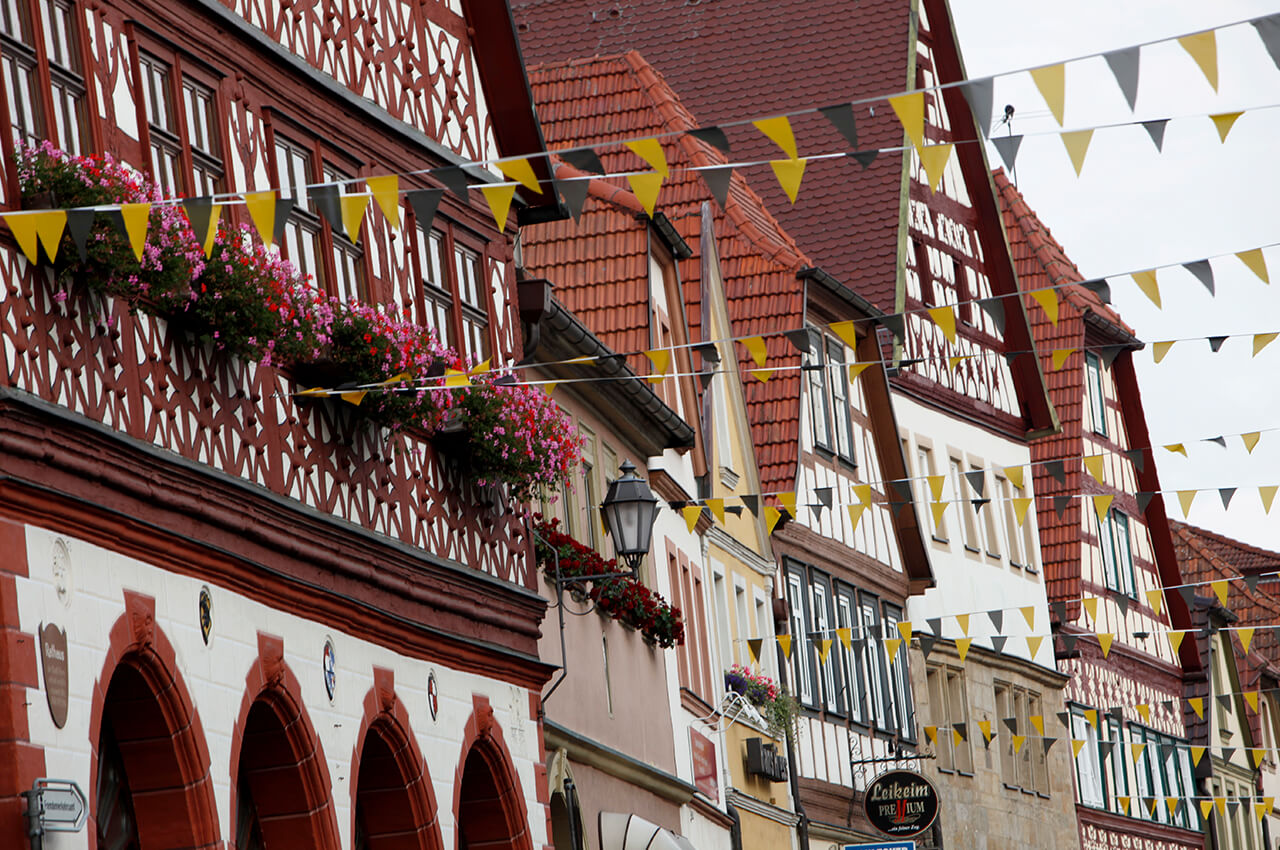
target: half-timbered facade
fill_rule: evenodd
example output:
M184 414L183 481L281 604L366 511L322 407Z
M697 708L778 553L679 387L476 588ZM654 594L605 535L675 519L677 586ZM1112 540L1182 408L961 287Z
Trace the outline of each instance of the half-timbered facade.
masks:
M541 846L549 840L538 696L551 671L536 656L544 603L537 593L526 521L518 511L486 505L425 435L365 425L336 399L301 400L291 371L229 356L165 319L109 296L61 290L46 267L31 265L6 236L0 247L0 478L0 622L4 630L0 716L0 844L25 845L22 793L38 776L73 780L90 798L87 830L58 846L223 847ZM250 222L237 193L274 190L297 203L278 232L281 251L327 295L397 308L437 333L467 361L510 362L520 349L510 240L475 192L447 193L432 221L418 221L402 202L403 229L372 211L350 238L320 213L317 186L390 173L402 175L402 190L442 185L425 171L542 150L505 3L363 4L12 0L2 5L4 205L18 207L14 146L47 140L67 152L106 153L146 175L172 197L217 196L231 225ZM522 215L547 214L534 194ZM471 168L471 183L494 179ZM353 181L334 192L366 191Z
M1001 170L994 174L1020 284L1028 291L1053 287L1059 302L1056 323L1028 296L1038 353L1063 425L1061 433L1032 443L1042 552L1060 668L1072 677L1066 689L1072 739L1086 741L1076 762L1076 789L1081 845L1087 849L1116 847L1140 837L1163 847L1202 847L1198 809L1137 806L1138 798L1186 797L1194 792L1182 698L1184 678L1202 675L1187 602L1172 589L1182 584L1151 449L1132 357L1142 344L1106 301L1105 282L1085 286L1078 271ZM1132 762L1130 743L1157 742L1172 757L1162 763ZM1169 633L1186 634L1176 652Z

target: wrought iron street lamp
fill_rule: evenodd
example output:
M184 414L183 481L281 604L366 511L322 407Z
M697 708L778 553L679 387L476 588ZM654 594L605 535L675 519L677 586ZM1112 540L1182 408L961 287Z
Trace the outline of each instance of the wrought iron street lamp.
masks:
M613 540L616 553L633 575L637 574L640 562L650 549L652 529L656 517L658 501L645 481L635 474L635 467L629 460L621 465L622 476L611 483L602 505L606 528Z

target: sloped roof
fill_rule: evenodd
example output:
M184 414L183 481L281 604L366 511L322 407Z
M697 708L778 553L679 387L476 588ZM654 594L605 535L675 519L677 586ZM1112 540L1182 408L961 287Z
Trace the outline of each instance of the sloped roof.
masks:
M704 126L849 101L870 94L900 91L908 86L911 53L909 2L897 0L741 0L693 3L682 0L634 0L613 4L574 0L513 2L524 54L530 63L565 63L576 58L636 49L662 74ZM752 170L751 181L765 205L823 269L887 313L895 310L901 181L904 161L901 153L885 153L866 170L847 157L809 162L798 201L792 206L767 167ZM860 149L901 146L903 131L891 109L882 103L856 111ZM821 116L813 114L792 121L801 156L850 150L849 143ZM778 148L750 126L727 128L735 160L781 158ZM613 138L623 138L625 121L610 129ZM659 203L665 210L671 199L664 193Z
M554 282L558 298L615 351L636 352L650 347L648 313L647 227L635 218L642 205L620 180L592 179L580 222L555 222L527 229L522 243L525 266ZM691 129L698 125L664 81L637 52L530 68L534 96L548 141L557 148ZM803 319L803 289L795 274L810 263L739 174L731 179L727 209L716 216L716 235L730 318L736 335L760 335L800 326ZM679 262L691 339L700 341L699 209L712 196L701 178L687 167L724 165L726 159L715 149L682 133L662 140L672 175L662 188L661 206L681 237L694 248L694 258ZM798 370L783 370L766 383L748 377L745 392L764 492L793 490L797 459L800 387ZM799 365L798 356L783 336L766 337L770 366ZM634 155L620 147L599 151L607 171L620 171L637 167ZM642 375L649 371L647 361L637 354L631 362ZM581 174L562 164L556 173L561 177ZM744 369L755 365L744 358Z

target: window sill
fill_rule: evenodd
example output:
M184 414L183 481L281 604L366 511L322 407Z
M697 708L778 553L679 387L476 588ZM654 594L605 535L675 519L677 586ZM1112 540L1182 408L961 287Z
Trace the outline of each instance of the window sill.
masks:
M974 555L980 554L980 550L965 543L964 547L965 551Z
M945 545L949 545L949 541L948 538L939 536L936 534L932 535L932 540L936 543Z

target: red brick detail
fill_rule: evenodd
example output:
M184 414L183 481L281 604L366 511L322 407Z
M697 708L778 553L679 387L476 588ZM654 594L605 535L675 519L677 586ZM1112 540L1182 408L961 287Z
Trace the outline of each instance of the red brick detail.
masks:
M336 850L340 846L330 778L321 742L316 735L303 701L300 684L283 657L283 638L258 633L259 655L246 674L246 687L231 741L230 777L233 794L237 796L242 772L252 796L264 844L274 850ZM238 799L233 803L232 822L237 818Z
M94 686L90 710L90 776L96 778L103 723L112 722L130 788L141 846L200 848L222 848L207 745L199 716L177 664L175 649L163 631L154 624L155 598L125 590L125 610L109 631L106 658ZM97 788L95 780L89 787L90 822L87 828L91 849L96 841Z
M374 684L364 698L364 712L351 762L351 827L354 836L358 809L370 850L444 850L438 819L438 808L426 764L413 734L408 712L395 694L393 670L374 667Z
M19 794L30 787L36 778L46 775L43 747L33 745L28 741L27 689L39 686L35 635L21 631L17 600L17 577L28 576L28 568L24 525L0 520L0 847L24 847L27 842L23 817L25 805Z
M487 697L473 693L473 711L464 729L460 760L456 769L454 787L454 811L459 830L454 842L458 848L465 846L470 850L533 850L527 823L525 801L503 733Z

